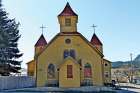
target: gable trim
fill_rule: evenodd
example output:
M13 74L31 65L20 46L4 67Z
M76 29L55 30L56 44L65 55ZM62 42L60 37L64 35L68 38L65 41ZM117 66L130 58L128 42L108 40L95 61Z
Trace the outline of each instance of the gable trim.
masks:
M67 60L71 60L72 62L76 64L80 67L80 66L76 61L76 60L71 57L67 57L67 58L63 60L62 64L59 64L58 68L61 68L62 65L66 63L64 62L67 62Z
M52 41L55 41L58 37L59 36L80 36L89 46L103 58L104 56L101 52L88 41L83 35L79 33L73 34L68 34L58 33L46 46L42 52L41 52L37 55L35 55L35 58L41 55L44 51L45 49L46 51L47 46L48 48L50 44L54 42Z

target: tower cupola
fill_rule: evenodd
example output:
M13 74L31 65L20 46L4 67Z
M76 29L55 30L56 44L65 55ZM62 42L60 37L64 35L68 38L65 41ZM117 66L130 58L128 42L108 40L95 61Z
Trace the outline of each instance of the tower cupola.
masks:
M78 16L72 9L69 4L70 3L67 3L63 11L58 15L58 19L60 26L60 32L77 32L77 28Z
M35 55L36 55L44 50L45 46L47 45L47 41L45 39L43 33L38 40L35 45Z

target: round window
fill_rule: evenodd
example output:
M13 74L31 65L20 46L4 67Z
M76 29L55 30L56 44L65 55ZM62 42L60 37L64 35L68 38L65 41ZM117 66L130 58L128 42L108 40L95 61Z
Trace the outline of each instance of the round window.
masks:
M105 64L105 66L108 66L108 64Z
M70 44L71 42L71 40L70 39L66 39L65 42L66 44Z

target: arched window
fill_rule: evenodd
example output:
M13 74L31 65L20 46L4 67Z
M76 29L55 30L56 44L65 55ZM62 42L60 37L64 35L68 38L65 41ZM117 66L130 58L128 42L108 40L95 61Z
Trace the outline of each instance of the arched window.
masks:
M48 66L47 75L48 78L55 78L55 66L53 64L49 64Z
M70 56L75 59L75 51L76 50L72 49L70 51Z
M73 49L69 49L71 50L64 50L64 55L63 53L64 59L68 57L69 56L75 59L76 53L75 55L75 50Z
M64 59L69 56L69 51L68 50L64 50Z
M87 78L91 78L92 76L92 72L91 65L88 63L84 65L84 77Z

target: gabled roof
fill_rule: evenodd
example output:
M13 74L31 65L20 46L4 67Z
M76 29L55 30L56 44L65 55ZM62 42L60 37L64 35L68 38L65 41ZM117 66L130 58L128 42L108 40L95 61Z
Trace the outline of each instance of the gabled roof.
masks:
M108 62L111 63L112 63L112 62L104 58L103 60Z
M68 34L58 33L47 45L45 48L46 50L48 46L49 48L49 44L50 45L60 36L70 36L68 35L73 36L80 36L90 47L102 57L104 56L102 52L100 52L97 48L93 46L94 45L90 43L83 35L79 33L75 34L70 34L66 33ZM40 52L42 53L39 53L39 55L35 57L41 56L40 55L45 51Z
M47 42L44 37L43 34L42 34L38 40L35 45L35 47L39 46L43 46L47 45Z
M68 4L70 3L67 3L64 9L58 16L78 16L72 9L70 5Z
M95 33L94 33L92 38L90 42L92 43L90 44L97 45L104 45L102 43L96 35Z

